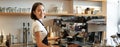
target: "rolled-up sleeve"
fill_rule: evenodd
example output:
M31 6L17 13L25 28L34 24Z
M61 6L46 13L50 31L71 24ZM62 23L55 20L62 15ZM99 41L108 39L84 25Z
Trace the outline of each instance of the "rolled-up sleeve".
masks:
M42 33L42 29L41 25L40 25L37 23L35 23L34 28L34 32L41 31Z

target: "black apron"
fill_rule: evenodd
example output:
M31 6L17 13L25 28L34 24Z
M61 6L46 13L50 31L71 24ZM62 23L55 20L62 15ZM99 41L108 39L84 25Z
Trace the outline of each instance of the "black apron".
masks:
M49 35L46 35L46 37L42 40L42 44L43 43L46 45L48 45L48 41L47 37ZM39 19L38 21L44 26L44 25Z

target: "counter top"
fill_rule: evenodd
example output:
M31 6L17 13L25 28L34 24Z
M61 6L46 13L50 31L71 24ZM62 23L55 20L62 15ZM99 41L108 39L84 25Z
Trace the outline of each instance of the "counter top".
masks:
M11 46L23 46L34 45L34 43L24 44L26 43L17 43L15 44L11 44ZM6 45L5 44L1 44L0 47L6 47Z

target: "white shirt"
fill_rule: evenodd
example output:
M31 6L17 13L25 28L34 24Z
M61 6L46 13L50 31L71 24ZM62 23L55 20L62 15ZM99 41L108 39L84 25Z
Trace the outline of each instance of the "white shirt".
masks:
M39 39L43 40L47 35L47 31L43 25L37 20L35 20L34 22L33 20L32 29L32 33L33 43L36 43L35 34L34 36L35 32L39 31L40 32L40 36L41 38Z

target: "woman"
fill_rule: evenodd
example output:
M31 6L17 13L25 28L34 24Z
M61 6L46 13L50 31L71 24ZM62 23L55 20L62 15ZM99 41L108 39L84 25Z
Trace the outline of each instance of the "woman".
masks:
M48 47L48 43L47 36L48 33L45 28L42 22L42 18L43 19L45 15L44 6L42 3L38 2L37 2L33 4L31 12L31 19L33 19L32 30L33 35L32 33L33 41L36 45L35 47Z

